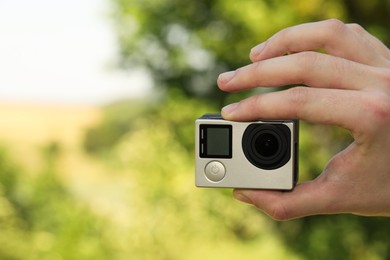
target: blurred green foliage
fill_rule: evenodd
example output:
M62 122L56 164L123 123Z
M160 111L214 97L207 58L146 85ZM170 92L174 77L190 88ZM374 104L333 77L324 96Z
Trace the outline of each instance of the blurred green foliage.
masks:
M47 159L47 163L38 176L30 176L21 168L11 161L4 149L0 149L0 259L107 259L110 243L105 242L104 220L97 218L86 206L79 203L64 187L58 179L54 167L57 155L52 151L58 149L58 144L52 143L45 147L42 152Z
M134 127L115 146L111 147L109 157L106 153L103 158L109 158L120 172L126 172L131 184L129 198L133 214L127 217L132 220L127 230L129 234L128 246L134 259L220 259L236 259L243 256L252 258L260 256L266 258L273 256L283 260L289 256L294 260L294 254L286 250L278 250L281 246L276 236L276 226L267 218L258 214L255 209L236 203L232 203L231 195L229 190L195 189L193 181L194 136L193 119L199 112L203 113L213 108L208 103L194 98L187 98L183 93L175 92L167 96L167 100L158 109L140 115L131 122Z
M116 22L120 48L120 64L125 70L140 66L149 70L155 81L155 87L166 91L165 100L156 111L140 115L145 123L144 130L152 128L154 132L134 139L133 134L129 133L124 143L133 149L121 151L117 156L126 156L128 162L126 166L132 169L139 167L142 182L148 180L146 186L155 188L145 190L145 198L152 206L159 205L158 201L172 197L172 190L181 188L169 185L171 178L179 178L183 173L178 172L172 177L172 170L183 154L189 154L186 164L192 165L193 120L205 111L212 112L218 111L221 105L241 99L256 92L268 91L261 89L251 92L228 94L220 92L216 86L216 78L220 72L233 69L248 63L248 55L250 48L265 40L280 29L300 23L336 18L349 22L358 22L388 44L390 39L388 32L390 20L386 18L390 10L390 1L371 1L332 0L300 1L296 0L278 1L257 1L251 0L237 1L221 0L199 1L161 0L113 0L116 8L113 17ZM320 216L276 224L277 234L287 247L303 258L312 259L387 259L390 255L386 246L390 226L387 219L375 218L362 218L354 216ZM311 125L303 123L301 130L301 171L301 181L311 179L321 172L326 163L333 154L347 146L352 139L346 131L329 127ZM208 200L202 200L203 206L212 211L214 207L225 208L232 207L230 199L226 199L226 191L213 191L213 201L224 197L224 203L208 205ZM250 212L251 218L260 220L240 219L238 225L250 231L252 237L261 218L258 212ZM158 141L150 137L159 133L160 128L166 128L167 134L164 140L165 145L159 150ZM171 152L176 145L184 150L163 160L164 164L160 165L154 163ZM212 241L213 232L218 233L217 227L204 242ZM228 219L234 216L226 213L218 217ZM149 148L138 150L142 143ZM193 100L201 103L192 107ZM152 175L151 179L145 178L145 174ZM139 153L139 157L131 157L135 153ZM245 237L237 237L241 241L245 241Z
M233 201L230 189L199 189L194 187L193 149L194 135L194 118L214 107L208 102L192 97L188 97L177 91L168 95L163 105L157 110L142 113L131 121L132 130L122 137L115 145L107 148L101 158L116 166L117 172L123 172L131 184L128 195L132 214L127 217L131 220L128 229L124 229L127 235L128 250L135 259L238 259L250 259L254 258L277 259L387 259L390 253L387 246L390 228L387 218L366 218L354 216L315 216L281 223L275 222L253 208ZM301 143L300 174L301 180L309 179L320 172L333 153L346 145L351 140L347 133L340 130L310 125L303 122L300 133ZM332 146L334 139L339 141L339 147Z
M187 94L209 99L218 106L226 102L227 94L219 92L216 86L216 77L220 72L233 69L248 63L248 55L251 48L266 39L279 30L299 23L315 21L331 18L338 18L348 22L359 22L369 30L374 32L383 40L389 44L388 29L390 25L387 16L390 10L389 1L339 0L321 0L311 1L289 0L266 0L262 1L248 0L239 1L229 0L192 1L170 0L112 0L116 8L112 16L116 22L120 49L120 66L127 69L141 66L147 68L153 77L157 88L179 88ZM236 94L236 99L243 97Z
M86 134L84 144L85 149L90 153L94 154L99 153L103 153L107 147L111 147L119 141L121 137L131 130L133 126L130 122L148 108L148 111L151 111L152 107L156 107L153 105L147 106L149 105L145 102L133 100L131 102L125 101L119 102L106 106L104 110L105 118L104 122L96 128L91 128Z

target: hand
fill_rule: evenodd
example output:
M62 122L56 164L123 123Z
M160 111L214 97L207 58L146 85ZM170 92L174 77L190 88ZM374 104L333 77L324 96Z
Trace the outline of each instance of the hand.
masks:
M277 220L284 220L318 214L351 213L361 215L371 215L390 216L390 50L377 39L356 24L346 24L334 19L326 21L304 24L285 29L277 33L268 40L252 49L249 57L253 63L234 71L221 74L218 79L220 89L231 92L254 88L258 86L269 87L292 84L302 84L308 87L301 86L282 91L274 92L253 96L238 103L230 105L222 109L222 115L226 120L243 121L262 119L296 118L315 123L333 125L348 129L355 139L347 148L333 157L319 176L315 180L297 185L294 190L287 192L259 190L235 190L233 194L236 199L252 204ZM315 52L319 49L325 50L326 54Z

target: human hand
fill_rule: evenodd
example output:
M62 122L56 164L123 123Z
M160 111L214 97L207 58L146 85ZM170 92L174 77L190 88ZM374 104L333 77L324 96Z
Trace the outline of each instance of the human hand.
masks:
M247 121L259 119L270 119L297 118L313 123L333 125L347 129L352 133L354 140L347 148L334 156L315 180L297 185L294 190L288 192L260 190L236 190L232 193L236 199L254 205L276 220L284 220L318 214L352 213L359 215L371 215L390 216L390 50L377 39L356 24L346 24L334 19L325 21L299 25L282 30L265 42L252 49L250 54L251 64L233 71L221 74L218 79L218 85L223 91L234 92L258 87L274 87L291 84L303 84L308 87L301 86L281 91L257 95L228 106L222 109L224 119L236 121ZM326 54L314 51L319 49L325 50Z

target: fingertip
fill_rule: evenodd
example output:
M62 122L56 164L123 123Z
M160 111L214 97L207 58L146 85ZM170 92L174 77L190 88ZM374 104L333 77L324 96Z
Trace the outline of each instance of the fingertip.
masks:
M233 79L236 73L236 71L229 71L227 72L221 73L218 78L217 82L222 84L221 85L227 84L227 83Z
M239 104L240 103L233 103L231 104L226 106L222 108L221 113L224 119L231 119L234 112L237 108Z
M265 47L266 43L267 42L264 42L260 44L251 49L249 57L252 62L255 62L260 60L259 57L263 51Z
M252 200L246 195L245 191L241 190L234 190L233 193L233 197L237 200L247 204L253 204Z

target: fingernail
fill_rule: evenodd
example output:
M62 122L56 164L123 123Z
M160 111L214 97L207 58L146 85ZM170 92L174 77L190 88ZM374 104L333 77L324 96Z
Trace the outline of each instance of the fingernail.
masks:
M234 191L233 193L233 197L237 200L241 201L241 202L249 204L253 204L252 200L250 199L246 196L240 191Z
M226 106L222 108L222 111L221 111L224 116L225 114L225 116L230 114L238 107L239 103L233 103L231 104Z
M229 82L235 75L236 73L236 71L228 71L230 72L226 72L219 75L219 81L221 81L225 83Z
M265 46L265 42L264 42L260 44L251 49L250 56L253 57L257 57L263 50Z

